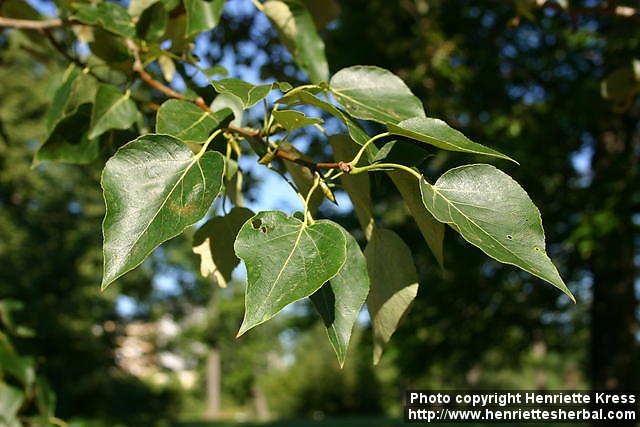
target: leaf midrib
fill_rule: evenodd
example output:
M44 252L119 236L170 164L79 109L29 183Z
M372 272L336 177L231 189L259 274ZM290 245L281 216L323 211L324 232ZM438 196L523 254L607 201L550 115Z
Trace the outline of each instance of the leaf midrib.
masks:
M269 290L266 296L262 301L258 308L257 312L261 313L266 303L269 299L271 295L282 275L292 258L294 253L299 245L302 234L306 226L304 223L301 223L300 231L299 231L295 241L292 249L284 263L282 267L279 271L277 276Z

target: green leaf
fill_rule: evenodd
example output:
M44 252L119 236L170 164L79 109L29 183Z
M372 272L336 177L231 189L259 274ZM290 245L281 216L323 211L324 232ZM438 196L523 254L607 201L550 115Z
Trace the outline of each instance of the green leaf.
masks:
M132 58L129 50L125 44L122 38L100 28L94 28L93 35L93 41L89 44L91 52L97 57L103 60L106 65L113 70L123 73L130 73L131 69L131 62Z
M435 118L415 117L402 121L396 125L391 123L387 124L388 129L390 133L417 140L434 146L441 149L445 150L486 155L517 162L509 157L492 149L471 141L460 132L450 127L443 121Z
M207 31L215 27L218 23L222 14L225 0L184 0L184 5L186 10L187 18L186 36L190 37L204 31Z
M384 348L397 328L402 317L417 294L418 286L418 277L409 247L402 240L397 234L389 230L376 228L364 252L367 262L367 266L371 283L371 288L367 303L372 322L374 351L373 352L373 364L378 364Z
M330 89L338 101L346 110L349 114L359 119L370 120L382 123L397 123L413 117L425 117L424 109L421 101L415 96L401 79L389 71L375 66L352 66L341 70L330 79Z
M312 93L306 90L300 89L293 89L277 101L277 103L290 106L309 105L319 108L341 120L346 126L350 136L354 141L360 145L364 145L369 139L369 137L359 124L343 111L335 106L318 98Z
M205 141L213 131L219 127L227 124L233 118L233 112L228 107L216 112L204 111L191 102L180 100L168 100L162 104L157 114L156 121L156 132L159 134L165 134L173 136L185 142L192 143L201 143Z
M228 93L222 93L215 97L211 104L210 109L213 111L219 111L228 108L232 110L234 117L230 124L240 127L242 126L243 118L243 104L241 100L236 96Z
M92 112L90 130L88 138L92 139L96 138L105 132L111 129L128 129L135 123L139 113L135 104L130 98L130 91L123 94L115 87L111 85L101 84L97 92Z
M14 420L24 400L24 393L20 390L4 383L0 381L0 421L4 419L10 426L9 422Z
M71 17L74 19L85 24L92 25L98 25L108 31L123 37L133 38L136 34L134 25L131 17L125 8L114 2L105 1L95 4L75 3L74 6L77 12Z
M339 272L346 260L346 239L341 229L331 221L321 220L309 225L278 211L268 211L259 213L244 224L239 233L234 246L237 256L244 261L247 269L248 282L245 300L245 316L237 336L268 320L289 304L312 294Z
M168 20L168 13L163 4L161 3L154 3L143 11L136 25L136 34L142 39L153 42L161 39L165 33Z
M19 381L25 388L29 388L35 380L35 373L33 360L28 357L21 356L17 354L9 341L7 337L0 335L0 373L9 374Z
M101 180L106 206L106 213L103 224L104 273L102 283L103 289L119 277L136 267L161 243L180 234L183 230L203 217L220 191L224 169L224 161L220 153L213 151L202 152L196 155L181 141L170 136L149 134L142 136L120 148L116 154L106 163Z
M347 192L354 206L354 210L365 236L368 240L371 236L375 223L373 217L373 205L370 193L370 182L368 174L355 174L357 175L344 174L341 178L344 190ZM339 134L328 137L334 153L335 160L347 162L354 158L360 147L346 135Z
M332 346L336 354L341 367L344 365L352 330L369 292L370 284L365 258L356 240L344 229L340 228L346 240L346 261L341 270L329 282L324 284L320 289L310 296L310 298L323 320Z
M210 77L217 75L226 76L229 74L228 70L224 67L220 65L217 65L210 67L203 70L202 71L205 76Z
M292 110L274 110L272 113L275 120L281 125L288 131L290 132L299 128L316 124L322 123L324 121L319 118L308 117L303 113L298 111Z
M469 242L479 248L488 255L503 263L514 265L550 283L564 292L575 302L575 299L564 283L545 250L545 241L540 212L520 185L503 172L490 165L476 164L451 169L441 176L433 186L422 179L420 185L424 206L440 221L449 224Z
M324 43L318 34L311 14L303 2L299 0L267 0L263 5L263 11L277 29L281 40L288 49L297 65L307 74L311 82L317 83L328 80L329 75Z
M201 256L200 272L205 277L212 276L221 287L225 287L227 282L231 281L231 274L240 261L234 252L233 245L240 228L254 213L249 209L241 207L234 207L229 213L223 216L217 216L211 219L198 229L194 236L193 245L193 252Z
M47 112L46 123L47 133L43 143L35 154L35 163L46 160L55 160L73 163L89 163L99 155L99 143L97 139L91 140L88 136L91 119L91 105L94 101L97 86L93 78L83 73L76 66L71 66L66 72L61 85L56 91L51 106Z
M414 219L423 237L440 266L443 267L444 257L443 244L444 240L445 228L443 224L436 220L423 204L419 184L414 176L401 171L386 172L387 173L400 193L410 214Z
M284 82L276 82L271 84L255 85L236 78L229 78L210 82L218 93L228 93L236 96L241 100L245 109L254 105L266 97L272 89L278 89L283 92L285 92L291 89L291 84Z

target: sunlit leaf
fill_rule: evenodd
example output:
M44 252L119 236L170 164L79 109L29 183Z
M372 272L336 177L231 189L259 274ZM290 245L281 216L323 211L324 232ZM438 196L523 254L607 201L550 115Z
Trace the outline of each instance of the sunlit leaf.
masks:
M312 294L339 272L346 260L346 239L341 229L335 224L326 220L317 221L310 225L278 211L267 211L258 214L252 218L241 228L235 243L235 251L238 257L244 261L247 269L248 282L245 300L245 316L238 335L268 320L289 304Z
M234 252L233 245L239 230L246 221L255 214L249 209L235 206L229 213L223 216L217 216L211 219L198 229L194 236L193 245L193 251L201 256L201 274L205 277L213 276L219 285L223 287L231 280L231 274L240 261Z
M415 117L425 117L424 109L421 101L415 96L401 79L389 71L375 66L352 66L341 70L330 79L330 89L338 101L351 116L361 119L376 121L382 123L398 123L404 120Z
M387 126L390 133L417 140L434 146L444 150L486 155L500 158L516 162L509 157L492 149L471 141L460 132L450 127L443 121L438 119L421 117L410 118L397 124L389 123Z
M181 141L170 136L149 134L140 137L124 146L107 162L102 175L102 185L106 206L106 213L103 224L104 244L104 273L102 283L103 289L119 277L139 265L159 244L179 234L187 227L203 217L220 191L224 169L224 159L218 152L209 151L196 155Z
M171 135L185 142L194 143L201 143L205 141L213 131L219 127L227 124L233 117L233 112L228 108L213 112L205 111L201 109L191 102L180 100L168 100L161 105L156 117L156 133Z
M527 194L515 181L503 172L490 165L476 164L451 169L441 176L433 186L422 179L420 186L424 204L437 220L448 224L462 235L466 240L479 248L488 255L503 263L514 265L550 283L564 292L574 301L573 295L566 286L545 250L545 242L540 213Z

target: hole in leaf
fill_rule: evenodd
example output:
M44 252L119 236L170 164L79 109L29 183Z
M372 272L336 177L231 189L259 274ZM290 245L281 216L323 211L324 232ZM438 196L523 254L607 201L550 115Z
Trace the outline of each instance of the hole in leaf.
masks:
M513 238L513 236L512 235L508 235L506 236L508 240L512 240Z
M266 234L269 230L266 226L262 226L261 228L260 226L260 230L261 232Z
M252 227L257 230L258 229L261 227L262 223L263 222L259 219L256 219L252 221Z
M534 247L534 250L540 252L541 249L538 247Z

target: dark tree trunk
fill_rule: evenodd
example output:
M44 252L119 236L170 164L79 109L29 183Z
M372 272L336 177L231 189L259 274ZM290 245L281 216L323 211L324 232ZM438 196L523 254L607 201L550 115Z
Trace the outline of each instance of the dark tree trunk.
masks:
M633 216L638 170L637 158L638 146L637 122L627 117L608 123L610 129L617 130L604 132L598 139L593 161L593 181L590 188L593 198L591 209L593 249L589 258L590 268L593 275L593 301L591 311L591 361L590 374L592 387L596 389L637 389L640 384L638 369L638 345L635 334L638 329L636 314L638 303L635 293L636 268L634 264L635 249Z

